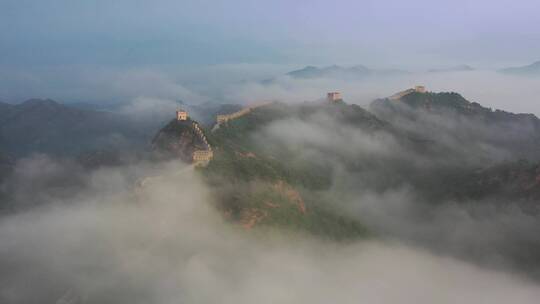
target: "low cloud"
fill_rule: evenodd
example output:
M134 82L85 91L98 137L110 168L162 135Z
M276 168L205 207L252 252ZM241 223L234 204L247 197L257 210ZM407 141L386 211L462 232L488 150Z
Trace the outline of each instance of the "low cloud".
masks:
M367 107L374 99L386 97L404 89L420 84L426 86L430 92L448 91L461 93L468 100L477 102L485 106L520 113L532 113L540 116L540 108L538 101L540 97L540 79L510 76L487 70L478 70L478 71L431 73L418 72L396 76L378 77L372 77L360 80L338 80L329 78L307 79L297 79L286 76L278 76L273 82L266 84L255 82L248 83L230 92L230 96L237 96L232 99L247 100L262 100L273 99L288 102L300 102L321 99L327 91L341 91L344 98L348 103L352 103Z
M329 303L396 303L509 303L536 303L540 295L539 283L514 274L516 267L507 256L538 242L534 232L540 228L537 216L525 214L511 201L503 211L486 202L469 202L483 204L473 208L465 202L446 201L438 205L423 201L418 190L405 183L382 191L370 187L391 176L392 171L371 170L353 172L337 158L353 158L368 165L378 159L405 160L415 169L435 165L401 146L393 136L384 132L366 133L344 126L318 113L306 120L290 119L270 124L258 134L268 148L301 149L303 158L328 162L336 169L332 174L333 187L320 195L334 196L333 211L357 219L377 233L380 239L338 243L275 228L260 227L249 231L224 220L214 207L217 202L196 171L180 162L146 163L116 168L103 168L90 172L71 162L61 162L42 156L19 161L12 180L16 202L28 201L38 206L0 217L0 303L172 303ZM81 96L97 88L103 89L88 98L133 100L132 104L120 109L125 114L146 119L174 110L176 99L202 103L218 92L226 92L225 100L243 103L272 99L294 102L319 99L328 90L341 90L348 102L365 105L373 99L419 83L426 84L430 90L463 91L465 97L489 106L501 104L504 110L521 104L534 112L535 82L479 71L463 73L414 74L409 78L347 82L326 79L298 80L282 77L267 86L255 81L228 80L203 93L193 83L185 86L179 74L147 72L99 78L95 72L71 83L92 83L87 89L70 91L66 96ZM59 192L55 191L54 181L64 185L67 177L74 185ZM493 93L482 92L480 87L493 87ZM61 92L59 85L49 92ZM139 181L148 176L142 188ZM39 84L37 92L47 86ZM248 75L258 74L255 68Z
M180 105L177 101L169 99L163 99L143 97L139 97L134 99L130 102L122 105L117 111L136 120L149 123L152 122L161 122L162 124L173 117L175 112L179 107Z
M207 101L218 101L232 103L252 103L264 100L277 100L287 102L299 102L321 99L327 91L340 90L347 102L366 106L374 99L389 96L398 91L420 84L426 85L429 91L454 91L460 93L466 98L486 106L514 112L533 113L540 116L540 107L537 101L540 95L540 79L506 75L490 70L482 70L434 73L416 72L401 75L373 77L357 80L341 80L328 78L310 79L297 79L285 76L286 72L296 69L299 66L287 65L257 64L223 64L219 65L189 66L176 65L162 66L120 67L113 68L93 65L78 65L19 69L6 67L0 73L0 100L11 102L37 97L42 98L48 97L67 102L80 101L108 104L128 101L141 98L180 100L190 103L199 103ZM269 79L273 81L262 82Z
M258 144L265 147L265 149L272 149L271 146L276 145L275 149L301 150L305 153L315 153L318 151L324 154L330 154L323 157L340 156L347 158L365 158L373 155L391 157L396 156L395 150L400 148L396 138L383 130L379 130L369 134L361 129L345 125L333 118L328 117L324 112L317 112L302 120L295 118L275 121L267 126L262 130L262 134L256 134L252 137L259 140ZM401 158L408 157L402 153Z
M402 134L396 134L384 129L368 132L335 120L322 112L316 112L312 115L273 121L251 137L261 150L286 160L292 166L299 162L306 162L312 166L324 164L332 180L331 188L317 193L332 204L326 207L333 212L359 221L384 238L396 239L431 250L498 269L523 272L534 277L540 276L539 267L532 265L540 242L535 232L540 228L540 218L535 211L524 211L525 202L518 199L499 198L486 195L478 199L466 198L458 199L453 195L469 185L459 179L466 179L473 170L487 166L494 160L500 161L512 153L474 138L465 138L460 143L454 138L445 138L445 131L434 127L428 128L429 134L442 145L440 149L430 152L413 149ZM473 133L486 126L469 122L459 128L460 132ZM474 184L478 189L482 184Z
M45 67L21 70L13 68L7 68L0 72L0 79L2 83L0 87L0 99L9 102L21 101L32 98L51 98L65 103L78 102L88 102L98 104L109 104L123 103L141 97L161 99L183 100L195 103L207 101L207 98L187 88L176 79L174 75L161 68L144 67L134 68L114 68L98 66L76 65L77 66Z
M158 165L98 170L90 175L86 187L70 200L61 203L52 201L44 207L5 217L0 220L0 283L0 300L7 303L41 303L46 302L69 303L254 303L326 303L330 302L349 303L367 302L374 303L476 303L480 302L501 303L535 303L540 295L538 286L512 275L483 269L454 259L437 256L424 251L389 242L362 241L351 243L324 242L305 235L288 234L283 231L260 229L247 231L224 221L211 205L213 201L206 187L192 169L180 163L172 162ZM134 191L132 179L142 176L155 176L146 181L144 187Z

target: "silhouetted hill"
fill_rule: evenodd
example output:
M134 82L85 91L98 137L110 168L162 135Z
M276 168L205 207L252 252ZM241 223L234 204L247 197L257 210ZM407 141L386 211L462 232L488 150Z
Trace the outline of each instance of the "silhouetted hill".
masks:
M148 131L141 129L136 122L122 115L106 112L79 109L61 104L49 99L33 99L16 105L1 105L2 109L0 116L0 142L3 149L11 154L19 156L35 152L51 153L61 155L73 155L85 150L98 149L105 147L131 147L141 145L148 139L145 135Z

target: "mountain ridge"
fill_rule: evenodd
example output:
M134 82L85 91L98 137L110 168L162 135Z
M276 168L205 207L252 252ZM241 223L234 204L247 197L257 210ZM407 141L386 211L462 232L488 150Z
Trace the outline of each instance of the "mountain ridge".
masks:
M135 122L131 123L128 117L118 114L107 112L79 109L62 104L50 99L30 99L22 103L6 107L7 111L2 111L0 118L0 140L4 149L12 154L24 155L30 152L39 152L61 154L65 155L84 151L93 147L100 147L104 145L127 144L141 144L137 139L142 133Z
M523 76L540 76L540 60L532 63L531 64L522 66L505 68L498 71L505 74Z
M301 69L291 71L286 74L291 77L300 79L321 78L327 77L330 78L355 79L359 79L374 76L389 76L406 74L406 71L394 69L383 69L379 70L375 69L371 69L362 65L357 65L349 67L344 67L336 65L329 66L321 67L311 66L307 66Z
M380 99L373 101L370 105L370 110L378 116L387 121L391 121L399 127L428 138L433 137L433 133L444 134L445 138L450 140L449 146L453 146L466 144L478 148L474 155L482 154L498 160L498 161L523 158L535 161L539 160L540 150L540 119L533 114L527 113L515 113L484 107L478 103L469 101L459 94L452 92L432 93L434 92L420 93L415 92L404 96L398 100ZM494 149L491 154L484 149Z

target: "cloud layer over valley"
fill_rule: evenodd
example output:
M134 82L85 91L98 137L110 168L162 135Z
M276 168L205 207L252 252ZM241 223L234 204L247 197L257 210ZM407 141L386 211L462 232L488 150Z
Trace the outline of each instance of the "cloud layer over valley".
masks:
M384 241L361 241L349 243L322 241L306 235L283 234L267 229L247 231L226 222L212 207L212 198L195 172L181 164L173 162L150 167L102 169L90 174L84 189L61 203L52 199L49 205L0 219L0 264L0 300L9 303L37 303L61 301L72 303L254 303L326 303L330 302L351 303L366 301L373 303L454 303L458 301L464 303L488 302L493 303L535 303L540 295L538 285L512 275L483 269L451 258L433 255L426 251ZM135 176L156 176L146 182L144 187L134 191L132 182Z
M86 66L46 67L22 70L8 67L0 72L0 100L7 102L17 102L32 98L52 98L66 103L77 102L93 103L108 106L119 103L126 104L138 98L148 98L175 101L180 100L194 104L205 102L250 103L262 100L277 100L287 102L297 102L320 99L326 91L338 90L342 92L347 102L366 106L374 99L389 96L396 92L422 83L431 91L451 91L458 92L471 101L475 101L485 106L514 112L540 114L540 108L537 101L540 95L540 78L507 75L488 70L461 71L432 73L420 71L406 74L368 77L364 79L344 80L329 78L303 79L294 79L283 74L296 68L292 65L250 64L199 66L152 66L133 68ZM262 81L272 79L271 83Z
M539 0L464 0L442 1L414 0L340 1L318 0L162 0L146 1L0 0L0 304L215 304L292 303L445 304L535 304L540 302L540 81Z

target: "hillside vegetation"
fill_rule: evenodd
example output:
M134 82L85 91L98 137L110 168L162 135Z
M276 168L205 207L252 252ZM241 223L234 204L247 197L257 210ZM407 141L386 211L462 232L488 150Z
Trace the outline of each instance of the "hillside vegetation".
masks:
M495 162L525 159L536 161L540 161L540 121L534 114L518 114L487 108L475 102L470 102L457 93L412 93L396 101L385 99L376 100L370 106L370 110L383 120L390 121L396 127L426 139L439 143L450 155L462 160L476 162L482 161L484 165Z
M332 198L327 196L326 192L332 185L331 176L333 171L332 164L328 162L317 162L311 159L302 157L301 151L293 149L284 149L271 144L265 145L258 134L273 123L289 119L306 119L311 115L321 112L347 124L360 126L370 129L382 128L385 124L357 106L349 106L344 104L328 105L308 105L292 106L278 103L254 109L250 114L221 125L215 132L209 134L209 140L215 150L215 157L208 167L203 169L203 173L219 199L219 208L232 219L251 227L255 225L275 225L292 227L338 239L367 234L367 230L360 223L336 214L327 209L332 205Z

